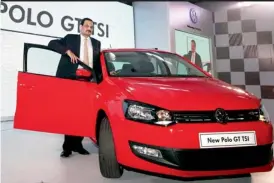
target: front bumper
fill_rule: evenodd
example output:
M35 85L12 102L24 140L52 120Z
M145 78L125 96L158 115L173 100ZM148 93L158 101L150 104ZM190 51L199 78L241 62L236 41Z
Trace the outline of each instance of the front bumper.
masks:
M273 157L273 153L272 144L263 145L259 146L241 147L231 148L221 148L199 149L177 149L160 147L143 144L130 141L129 145L133 154L138 157L149 162L170 168L186 171L209 171L224 170L241 169L248 168L264 166L272 162ZM162 156L158 157L153 156L140 152L133 148L133 146L138 147L144 147L155 150Z
M231 123L226 125L213 123L201 124L178 124L167 127L162 127L143 124L126 120L112 125L114 132L114 138L118 162L124 166L139 170L167 175L183 177L201 177L244 174L269 171L273 168L273 151L272 147L273 139L273 129L272 125L261 122L253 122ZM200 148L199 133L222 132L238 132L241 131L256 131L256 146L216 148ZM148 147L159 149L163 155L163 159L159 159L151 157L144 156L135 151L131 148L133 144L142 145Z

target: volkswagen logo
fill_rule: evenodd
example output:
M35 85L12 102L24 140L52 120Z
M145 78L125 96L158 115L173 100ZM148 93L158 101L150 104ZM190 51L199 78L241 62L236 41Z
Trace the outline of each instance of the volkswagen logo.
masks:
M224 109L218 108L217 110L216 108L215 115L214 114L216 121L221 123L224 124L227 122L228 118L228 116Z
M198 22L198 17L196 12L194 8L191 8L189 14L191 22L195 24Z

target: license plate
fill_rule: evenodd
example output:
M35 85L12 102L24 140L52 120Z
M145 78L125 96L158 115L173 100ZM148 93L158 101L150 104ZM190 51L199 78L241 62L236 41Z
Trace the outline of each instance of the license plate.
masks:
M218 148L233 147L252 146L256 146L257 144L256 135L255 131L249 131L245 132L226 132L206 133L200 133L199 136L200 144L200 148Z

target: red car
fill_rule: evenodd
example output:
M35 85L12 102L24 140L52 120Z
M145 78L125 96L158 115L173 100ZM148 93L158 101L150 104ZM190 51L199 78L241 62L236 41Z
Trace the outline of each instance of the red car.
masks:
M96 72L79 61L80 69L74 75L75 79L63 79L55 77L55 70L61 55L42 45L25 44L24 53L24 70L18 74L17 97L17 104L13 128L36 131L90 137L93 142L98 145L100 169L102 176L109 178L118 178L122 176L124 169L140 170L153 173L189 178L244 174L269 171L273 168L273 127L268 114L260 100L250 93L214 78L177 54L151 49L111 49L102 51L100 58L101 64L101 71Z

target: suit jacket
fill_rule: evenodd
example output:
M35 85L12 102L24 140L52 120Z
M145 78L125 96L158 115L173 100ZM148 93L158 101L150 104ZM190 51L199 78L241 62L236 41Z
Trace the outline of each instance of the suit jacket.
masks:
M202 69L203 69L202 61L200 56L196 51L195 58L195 65L196 65ZM183 55L190 60L191 60L192 52L190 51L187 53L189 54Z
M71 50L76 56L80 58L80 51L81 39L80 35L74 34L69 34L64 37L64 38L52 40L48 43L48 47L57 52L61 54L62 54L57 70L56 75L57 77L66 78L74 78L76 71L78 67L78 64L75 64L71 63L71 59L70 58L66 53L67 50ZM93 48L93 69L97 75L101 71L100 62L101 42L95 39L90 37L90 40L92 44Z

